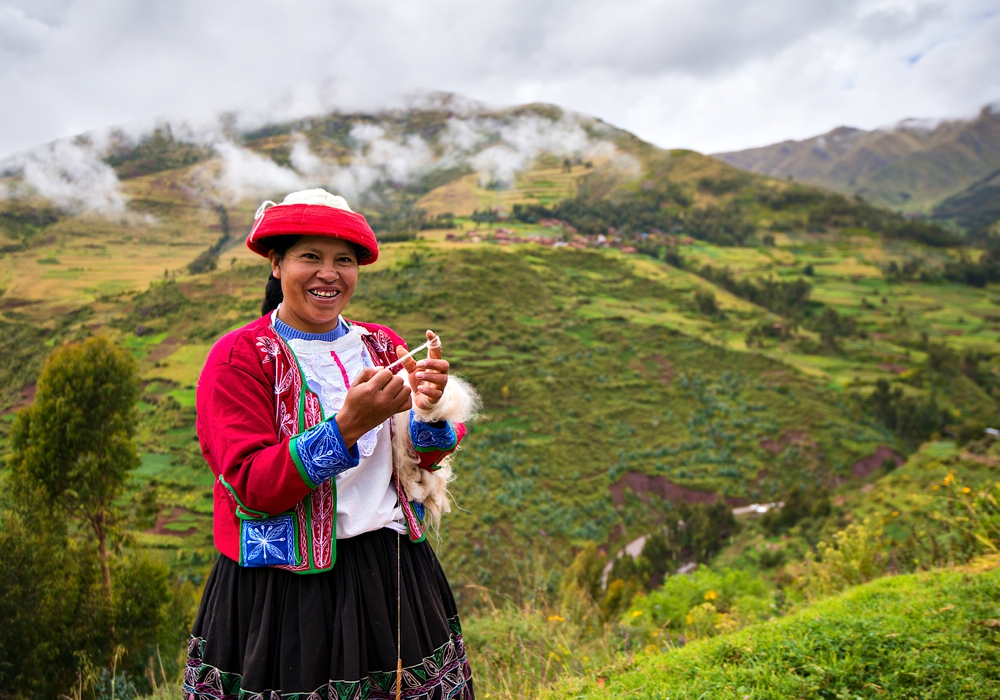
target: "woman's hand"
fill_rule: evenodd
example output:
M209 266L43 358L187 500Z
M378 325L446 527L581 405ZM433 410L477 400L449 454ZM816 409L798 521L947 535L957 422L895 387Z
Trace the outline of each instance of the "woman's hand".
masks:
M422 410L429 410L440 400L448 381L449 363L443 358L440 342L433 342L437 337L432 331L428 330L425 335L430 343L428 359L417 361L410 357L403 361L403 365L408 373L413 405ZM400 346L396 348L398 357L406 354L406 349Z
M355 379L347 393L343 406L337 414L335 419L342 438L348 448L352 447L361 436L397 413L411 409L411 390L399 376L394 376L388 369L365 368Z

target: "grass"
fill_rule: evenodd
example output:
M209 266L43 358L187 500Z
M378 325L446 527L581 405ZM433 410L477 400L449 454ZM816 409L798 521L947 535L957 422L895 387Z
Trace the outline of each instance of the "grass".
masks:
M789 616L723 636L696 641L680 649L622 657L606 669L562 682L543 696L550 698L620 697L681 700L703 698L750 698L757 700L784 698L995 698L1000 692L1000 571L942 571L883 578L805 608Z
M443 213L452 213L458 216L467 217L475 211L503 207L509 210L515 204L550 204L575 195L578 177L593 170L576 165L570 172L563 172L561 167L545 167L541 165L519 175L508 189L488 189L481 186L479 175L475 173L463 176L430 192L418 201L418 205L433 216ZM606 159L595 159L598 166Z

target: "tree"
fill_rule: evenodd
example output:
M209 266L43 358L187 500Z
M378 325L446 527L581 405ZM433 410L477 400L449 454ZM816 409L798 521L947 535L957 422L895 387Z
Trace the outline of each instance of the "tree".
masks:
M29 507L38 512L62 512L79 521L91 531L97 543L102 579L108 599L112 600L109 541L116 532L119 516L115 503L131 471L138 466L139 461L132 439L136 430L137 416L135 407L140 388L136 364L131 356L104 337L94 337L83 342L65 345L51 353L39 377L34 404L18 413L11 429L9 461L13 491Z
M719 311L715 294L712 290L699 288L695 291L694 296L695 305L702 314L712 316L716 315Z
M561 588L561 606L564 611L583 614L596 608L603 598L603 573L607 560L606 556L597 549L595 543L588 541L575 557L563 576Z

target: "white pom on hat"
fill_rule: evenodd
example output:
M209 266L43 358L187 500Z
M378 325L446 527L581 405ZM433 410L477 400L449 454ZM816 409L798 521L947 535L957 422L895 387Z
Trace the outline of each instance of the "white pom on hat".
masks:
M286 196L281 204L286 205L295 204L320 205L351 212L353 211L342 196L334 195L321 188L316 188L291 193Z

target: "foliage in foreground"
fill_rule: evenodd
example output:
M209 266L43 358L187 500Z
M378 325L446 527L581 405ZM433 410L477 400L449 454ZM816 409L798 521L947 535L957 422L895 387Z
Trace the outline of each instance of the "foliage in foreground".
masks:
M135 406L140 391L136 362L129 354L101 335L80 343L67 344L49 355L38 381L38 390L33 404L18 413L11 431L9 464L11 468L10 483L20 505L47 520L68 516L81 522L92 532L97 544L104 584L108 597L112 596L109 548L114 538L118 518L115 501L122 492L130 472L138 466L139 460L132 439L136 431L137 416Z
M681 649L619 658L616 664L604 671L566 680L546 695L552 698L620 697L680 700L690 698L749 698L756 700L787 698L906 698L929 697L996 698L1000 687L1000 571L982 573L943 571L883 578L807 608L785 618L728 635L697 641Z
M605 561L590 544L582 550L563 578L560 602L548 606L542 596L536 596L530 605L501 607L466 620L467 638L479 689L492 696L519 697L552 687L585 692L598 679L626 675L636 653L659 660L674 670L679 653L688 665L703 669L709 684L695 686L712 697L836 697L862 676L867 658L863 639L847 650L854 658L833 658L840 643L855 633L877 630L881 623L868 617L875 604L841 604L834 616L823 612L832 602L815 602L850 588L867 591L873 578L886 587L889 603L908 599L891 582L913 581L912 570L939 582L937 595L948 596L954 573L927 573L926 568L966 562L978 555L1000 556L1000 483L987 483L977 490L963 485L950 473L927 489L930 497L902 518L899 513L872 514L819 542L816 551L788 570L800 574L781 588L751 570L699 568L690 575L670 575L658 589L645 593L631 587L615 592L613 582L602 588L598 579ZM714 674L726 680L729 658L715 659L716 647L690 643L708 638L735 639L738 634L765 635L771 646L763 657L764 670L755 668L727 693ZM926 650L942 643L958 649L966 632L960 623L946 630L926 625L904 606L883 613L926 638ZM975 658L988 658L997 651L987 646L937 661L959 677ZM806 625L815 639L804 647L794 640L798 628L775 634L767 621L790 613L790 621L775 624ZM877 649L870 663L902 684L892 672L895 656L904 652L900 646ZM802 677L773 694L752 695L780 673ZM682 684L661 686L660 675L654 682L625 685L620 689L651 689L676 691ZM1000 593L992 593L992 609L980 614L981 619L1000 619ZM809 662L823 668L834 662L843 678L826 678L828 671L809 671ZM913 538L900 536L901 519L913 528ZM826 633L812 621L829 625L830 647L822 647ZM819 661L783 664L786 657L805 660L814 653ZM724 649L744 649L745 641L729 641ZM700 697L699 693L674 695L667 691L666 697ZM931 682L914 670L919 682Z
M76 678L77 700L87 697L131 697L137 693L133 679L139 678L161 644L167 649L169 666L186 633L191 592L178 583L171 589L169 567L144 553L128 553L123 546L130 540L125 528L138 526L149 513L151 502L125 509L120 501L126 483L138 462L134 442L139 384L134 358L102 336L60 347L50 355L40 375L34 403L17 414L11 432L10 472L4 475L3 499L14 496L0 512L0 610L4 623L0 628L0 698L51 698L68 691Z

